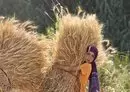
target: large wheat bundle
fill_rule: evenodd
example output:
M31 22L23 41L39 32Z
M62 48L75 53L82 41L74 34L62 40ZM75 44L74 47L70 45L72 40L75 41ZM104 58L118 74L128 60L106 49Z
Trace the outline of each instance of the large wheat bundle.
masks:
M33 32L27 32L29 29L29 31L34 29L32 28L31 30L31 26L29 22L21 23L20 22L13 19L7 19L5 20L1 20L0 23L0 90L1 88L3 92L38 92L41 91L40 87L43 80L43 73L41 73L41 69L45 64L46 58L45 60L46 54L44 53L47 49L44 43L43 45L43 42L39 41L36 34L33 34ZM15 90L16 88L16 91Z
M78 75L79 75L79 72L77 71L73 73L72 72L68 72L62 69L57 68L57 65L72 67L77 65L77 67L83 62L86 49L88 45L93 44L97 47L99 51L99 55L97 61L97 62L102 63L105 59L105 54L103 50L102 44L102 34L101 36L102 25L100 24L99 23L95 15L88 15L84 17L74 16L68 14L64 16L60 19L59 28L59 30L57 35L56 46L55 54L52 63L53 61L53 65L51 70L49 71L44 80L43 87L44 92L79 92L79 87L80 87Z

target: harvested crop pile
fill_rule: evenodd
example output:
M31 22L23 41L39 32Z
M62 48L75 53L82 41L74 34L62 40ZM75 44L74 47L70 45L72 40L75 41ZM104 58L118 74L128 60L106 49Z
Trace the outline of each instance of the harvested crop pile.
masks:
M34 30L35 26L34 28L29 22L21 23L18 21L14 19L1 19L0 22L0 88L1 88L3 92L14 92L15 88L17 90L16 92L37 92L41 91L40 87L43 80L43 78L44 74L41 72L41 68L45 65L46 59L45 60L46 54L43 52L45 52L47 48L46 45L37 38L37 35L32 32L29 31Z
M45 77L43 84L43 92L79 92L80 85L79 82L79 73L78 71L74 72L69 72L62 69L57 68L57 66L66 66L71 67L76 66L78 67L83 61L87 46L91 44L95 45L98 49L99 50L99 54L97 60L98 64L102 64L105 60L106 59L102 44L102 33L101 35L102 26L103 25L99 24L98 20L97 20L95 15L89 15L82 17L77 16L73 16L69 14L67 14L60 19L59 24L59 30L56 36L57 37L56 41L56 45L55 48L56 48L52 62L53 64L50 70Z

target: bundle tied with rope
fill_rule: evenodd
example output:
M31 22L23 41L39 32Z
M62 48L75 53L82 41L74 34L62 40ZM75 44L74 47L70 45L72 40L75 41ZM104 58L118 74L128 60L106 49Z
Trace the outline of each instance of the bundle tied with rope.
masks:
M59 66L68 66L66 67L80 66L81 63L83 63L84 57L86 50L87 46L91 44L95 45L98 49L99 50L99 54L97 60L98 64L102 64L105 60L106 59L104 49L103 51L102 42L102 36L101 32L102 28L102 24L99 24L99 23L95 15L87 15L83 17L76 16L69 14L67 14L60 19L59 24L59 31L57 31L56 40L55 51L53 59L53 61L51 61L53 64L50 70L46 76L43 83L43 88L44 92L79 92L80 87L79 80L79 73L77 70L76 72L66 71L64 69L60 69L56 67Z

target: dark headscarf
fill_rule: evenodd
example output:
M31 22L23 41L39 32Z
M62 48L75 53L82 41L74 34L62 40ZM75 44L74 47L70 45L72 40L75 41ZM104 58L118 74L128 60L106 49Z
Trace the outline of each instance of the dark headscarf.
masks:
M90 44L87 48L87 51L85 52L89 52L90 51L94 53L94 60L93 60L94 62L97 57L98 55L98 50L95 46L91 45Z
M100 92L99 82L97 69L95 61L98 55L98 50L95 46L91 45L90 44L87 48L87 52L91 51L92 52L94 53L94 59L92 63L91 62L92 68L92 69L91 73L89 77L89 91L87 92Z

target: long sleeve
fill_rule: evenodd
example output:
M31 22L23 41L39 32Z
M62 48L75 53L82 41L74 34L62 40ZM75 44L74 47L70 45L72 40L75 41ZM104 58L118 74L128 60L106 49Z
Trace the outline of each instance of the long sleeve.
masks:
M80 92L86 92L86 84L87 86L89 76L91 72L91 64L90 64L84 63L86 64L83 64L79 67L81 68L80 77L80 84L81 84L80 88Z

